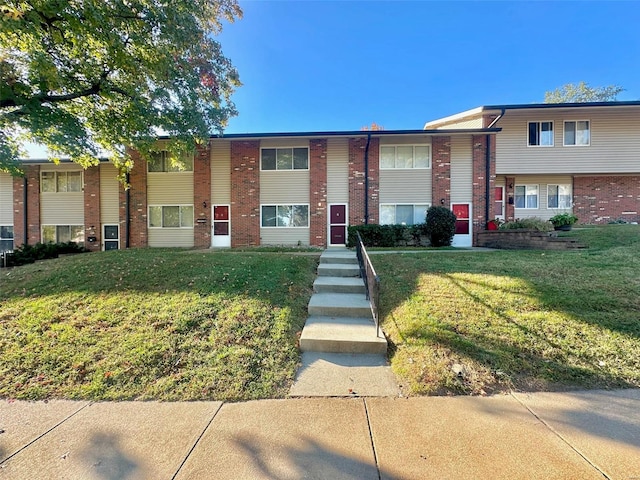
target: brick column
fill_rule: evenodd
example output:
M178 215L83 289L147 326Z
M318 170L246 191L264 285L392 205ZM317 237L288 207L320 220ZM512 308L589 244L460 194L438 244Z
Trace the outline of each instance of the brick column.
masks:
M231 141L231 247L255 245L260 245L260 175L259 171L260 153L260 141Z
M40 187L39 183L40 179L40 166L36 165L32 165L24 167L25 173L24 177L14 177L13 182L14 230L14 248L25 243L25 231L26 233L26 243L32 245L41 241L40 216ZM27 181L27 205L24 204L24 199L25 177ZM27 211L27 223L25 226L24 217L25 207Z
M328 226L327 217L327 139L314 139L310 141L309 161L310 175L310 209L309 213L310 227L310 244L313 246L324 247L327 243L327 230Z
M490 218L487 218L486 213L487 201L490 208L493 206L494 198L495 176L495 135L476 135L472 136L473 156L472 200L473 204L473 245L477 244L477 233L487 229L487 221L492 217L491 209L489 212ZM486 169L487 155L487 138L490 138L490 152L489 190L487 193L487 173Z
M515 220L515 177L511 177L507 176L505 179L505 221L511 221Z
M349 143L349 225L356 225L364 224L366 215L365 208L365 155L367 138L350 138ZM368 224L376 224L379 219L379 153L380 147L379 138L371 138L368 151Z
M197 248L209 248L211 245L211 223L210 219L211 215L211 177L210 144L208 141L207 144L198 146L196 150L194 161L194 213L195 217L194 230L194 246Z
M84 220L85 248L94 251L101 251L101 233L100 210L100 165L87 168L84 173ZM87 241L89 237L96 237L96 241L92 242Z
M450 209L451 197L451 141L449 136L434 136L432 139L432 205L437 206L444 206Z
M147 217L148 213L147 194L147 166L145 161L136 151L131 151L130 153L134 166L129 175L130 215L129 233L130 247L144 247L148 246L148 238ZM126 239L126 191L121 188L119 197L120 203L120 217L121 245L125 245Z
M593 176L587 177L577 176L573 178L573 212L579 219L579 223L591 223L602 224L614 220L622 219L629 222L640 221L640 176L636 175L628 176Z

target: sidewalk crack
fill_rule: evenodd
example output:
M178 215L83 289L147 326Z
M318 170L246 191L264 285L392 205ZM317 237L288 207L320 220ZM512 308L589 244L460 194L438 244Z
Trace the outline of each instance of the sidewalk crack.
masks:
M377 453L373 436L367 402L365 397L363 401L367 423L369 434L370 441L377 473L378 480L382 480L379 463Z

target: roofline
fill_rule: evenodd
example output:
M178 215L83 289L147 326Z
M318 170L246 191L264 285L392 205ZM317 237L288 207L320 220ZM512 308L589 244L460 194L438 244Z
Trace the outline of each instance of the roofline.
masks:
M19 158L18 161L22 164L45 164L54 163L53 161L47 158ZM63 164L72 163L76 163L69 158L60 158L57 163L65 163ZM105 163L110 161L108 157L98 157L99 163Z
M640 100L638 101L622 101L600 102L585 102L563 103L540 103L522 104L500 105L488 105L479 107L482 111L497 110L539 109L554 108L575 108L598 107L615 107L636 106L640 106Z

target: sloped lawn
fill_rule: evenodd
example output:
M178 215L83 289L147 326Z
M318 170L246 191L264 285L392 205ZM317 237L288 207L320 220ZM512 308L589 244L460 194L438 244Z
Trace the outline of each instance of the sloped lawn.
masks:
M199 252L167 249L138 249L78 255L0 271L0 397L27 399L57 398L194 400L199 399L236 400L283 397L291 384L299 357L295 334L303 327L317 260L316 256L268 253Z
M511 389L534 390L552 390L578 388L640 387L640 225L612 225L575 229L571 234L590 246L587 250L554 252L532 251L499 251L487 253L428 253L373 255L372 260L382 280L382 326L392 342L391 359L394 370L401 378L407 394L480 394Z

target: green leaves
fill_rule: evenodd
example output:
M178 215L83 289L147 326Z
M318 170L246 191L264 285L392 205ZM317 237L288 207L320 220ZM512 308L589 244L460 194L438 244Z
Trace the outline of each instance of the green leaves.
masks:
M615 101L618 95L625 89L617 85L613 85L602 87L590 87L586 82L582 81L577 84L568 83L554 90L545 92L544 103L575 103Z

